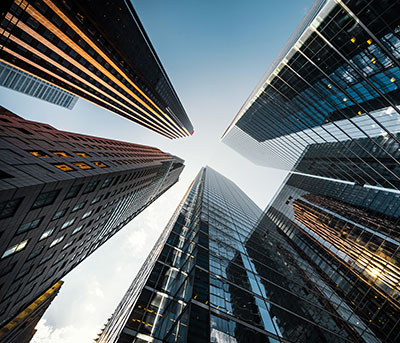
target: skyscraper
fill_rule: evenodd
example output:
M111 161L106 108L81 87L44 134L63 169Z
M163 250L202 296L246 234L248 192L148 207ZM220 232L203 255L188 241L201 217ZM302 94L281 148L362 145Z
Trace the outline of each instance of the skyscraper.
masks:
M50 288L10 321L7 325L0 329L0 343L29 343L36 332L36 326L47 309L58 293L63 282L59 281Z
M38 298L72 269L116 233L175 183L184 167L184 160L151 147L57 130L49 125L25 120L1 107L0 116L0 157L1 161L0 172L0 277L1 292L0 303L0 327L5 325Z
M107 1L91 0L84 1L72 0L22 0L10 1L2 2L0 24L0 51L2 60L53 84L69 92L92 102L169 138L188 136L193 133L193 127L130 1L118 0Z
M397 342L400 338L400 314L399 289L400 273L400 241L399 237L400 195L397 191L388 191L365 187L343 182L293 174L288 177L278 193L265 211L256 230L268 236L279 236L284 243L285 249L297 263L300 271L308 277L313 288L322 294L339 316L349 322L358 336L352 341L361 342Z
M9 65L0 61L0 86L6 87L11 89L37 98L64 107L71 110L75 105L78 99L76 96L55 86L48 83Z
M227 342L231 343L268 342L396 342L398 331L396 309L392 301L397 297L396 293L390 293L386 283L379 289L353 273L346 263L322 264L327 259L335 260L327 251L315 244L314 249L320 248L319 255L312 256L301 236L287 230L297 225L290 220L281 220L269 215L270 209L260 216L261 210L232 182L207 166L201 170L151 252L128 291L97 339L97 343L158 342ZM337 285L346 275L350 279L352 293L346 296ZM274 204L284 198L282 205L288 207L286 194L275 198ZM375 252L377 262L389 259L380 252ZM377 224L375 217L371 216L362 225ZM349 214L360 203L355 203L348 210ZM347 233L349 240L353 238L356 231ZM382 211L389 213L388 208L380 207ZM295 201L295 191L290 201ZM331 206L338 206L339 200ZM389 228L389 221L384 224ZM369 248L364 247L365 254Z
M341 179L345 173L342 168L360 170L357 177L348 175L345 179L380 185L398 188L400 177L399 154L400 108L400 42L398 36L398 21L395 14L400 12L400 3L396 1L317 0L232 122L222 137L224 142L257 164L291 170L303 155L312 151L314 160L323 159L329 166L330 177ZM301 173L320 175L321 170L311 168L310 164L302 163Z

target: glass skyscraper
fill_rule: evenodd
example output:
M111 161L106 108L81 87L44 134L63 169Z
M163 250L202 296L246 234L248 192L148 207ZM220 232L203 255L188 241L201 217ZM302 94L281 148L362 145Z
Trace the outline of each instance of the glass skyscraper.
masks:
M232 182L206 166L199 173L126 294L97 339L97 343L191 342L235 343L262 342L397 342L399 330L397 241L393 226L400 213L400 209L372 189L370 193L353 193L360 195L352 203L346 202L346 192L351 192L354 185L323 180L318 184L308 177L296 175L291 177L264 213ZM306 180L298 187L289 186L292 182L301 183L292 177ZM391 200L397 200L398 194L391 193ZM314 189L323 189L326 193L316 193ZM376 226L385 227L378 234ZM357 215L363 219L355 224ZM378 216L383 213L387 216L383 219Z
M309 284L324 297L339 317L347 321L354 334L350 339L355 342L398 342L400 338L400 240L399 236L400 196L398 192L365 187L355 184L294 174L290 174L274 199L265 211L256 231L260 230L269 236L273 234L280 237L284 244L286 251L296 263L299 269L309 280Z
M6 87L19 92L23 93L68 109L72 109L75 105L78 99L78 97L68 92L35 77L9 65L0 61L0 86Z
M224 142L257 164L291 170L300 158L323 159L329 167L330 177L399 189L400 171L399 160L400 155L400 108L400 52L399 25L397 15L400 11L400 2L389 0L372 1L348 0L317 0L239 112L222 137ZM313 169L310 162L299 164L300 172L308 174L323 175L322 166ZM349 169L360 170L349 176Z
M193 135L193 127L130 1L118 0L14 0L3 0L0 7L0 57L3 61L102 107L171 139Z

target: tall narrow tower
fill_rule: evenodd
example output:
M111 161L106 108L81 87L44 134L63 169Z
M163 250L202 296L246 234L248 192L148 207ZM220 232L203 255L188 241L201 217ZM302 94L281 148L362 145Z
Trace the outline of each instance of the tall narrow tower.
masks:
M234 183L207 166L200 171L121 302L97 339L97 343L156 342L228 342L233 343L264 342L383 342L386 337L394 337L375 329L382 317L372 317L370 322L358 308L347 304L347 299L336 289L332 290L317 266L313 265L307 255L298 252L291 240L297 238L280 231L290 224L261 215L261 210ZM364 284L360 281L364 293L372 289L368 284ZM372 306L376 298L364 302L364 306ZM329 251L320 254L329 258Z
M120 230L142 211L178 181L180 174L184 167L183 160L152 147L57 130L49 125L26 120L0 107L0 272L0 327L5 325L40 297L66 274Z
M193 133L193 127L130 1L118 0L38 0L4 0L0 7L0 60L17 67L74 94L169 138L189 136Z

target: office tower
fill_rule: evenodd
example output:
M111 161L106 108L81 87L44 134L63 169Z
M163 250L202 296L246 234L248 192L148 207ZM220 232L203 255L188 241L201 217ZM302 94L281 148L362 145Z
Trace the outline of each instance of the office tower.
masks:
M348 175L346 179L353 181L361 178L373 185L390 184L392 188L398 188L400 178L399 161L400 135L399 117L400 91L400 42L398 36L398 22L396 14L400 11L400 1L318 0L310 10L223 135L223 141L256 164L290 170L305 153L305 149L312 149L316 160L320 157L330 164L330 177L338 179L343 177L343 166L336 163L339 159L350 168L361 169L357 178ZM317 170L303 164L302 173L318 174Z
M351 306L346 304L335 287L332 291L318 269L313 269L312 261L290 244L291 235L279 233L280 222L269 220L251 200L233 183L207 166L199 173L121 302L96 340L98 343L167 342L227 342L231 343L300 342L383 342L370 327L383 318L370 315L371 322L362 320ZM389 315L392 309L379 292L374 292L370 303L355 299L360 306L382 303ZM363 294L374 289L359 279ZM365 311L377 311L371 307Z
M19 92L41 99L68 109L72 109L75 105L78 99L76 96L59 88L22 71L7 64L0 61L0 86L6 87Z
M286 250L296 262L303 273L309 277L311 286L323 294L340 317L347 318L360 337L352 340L359 342L398 342L400 338L400 282L400 241L399 236L400 196L398 192L365 187L344 182L320 179L303 175L291 174L287 179L274 199L264 213L256 230L268 236L278 236Z
M17 67L53 84L75 95L83 98L169 138L189 136L193 133L193 128L181 103L130 1L118 0L89 0L85 1L73 0L5 0L1 7L0 32L1 59L7 63Z
M1 287L0 310L0 328L36 299L129 222L175 183L184 167L183 160L152 147L57 130L49 125L26 120L2 108L0 112L0 237L0 283Z
M37 330L35 328L39 321L58 293L63 282L59 281L50 288L19 314L10 321L7 325L0 329L0 342L9 343L28 343L33 337Z

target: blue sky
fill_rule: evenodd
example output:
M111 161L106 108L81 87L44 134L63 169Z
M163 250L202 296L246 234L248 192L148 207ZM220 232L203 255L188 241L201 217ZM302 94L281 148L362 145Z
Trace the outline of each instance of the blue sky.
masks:
M78 343L91 341L114 310L192 180L202 166L209 165L238 184L261 208L265 208L287 172L256 166L219 141L221 136L255 86L312 4L311 0L261 0L257 1L219 0L134 0L133 4L195 128L195 136L171 141L129 121L80 99L74 109L70 111L2 88L0 94L0 103L20 116L32 120L49 123L59 129L155 146L185 159L186 168L177 184L66 277L64 286L42 321L33 343L70 342Z

